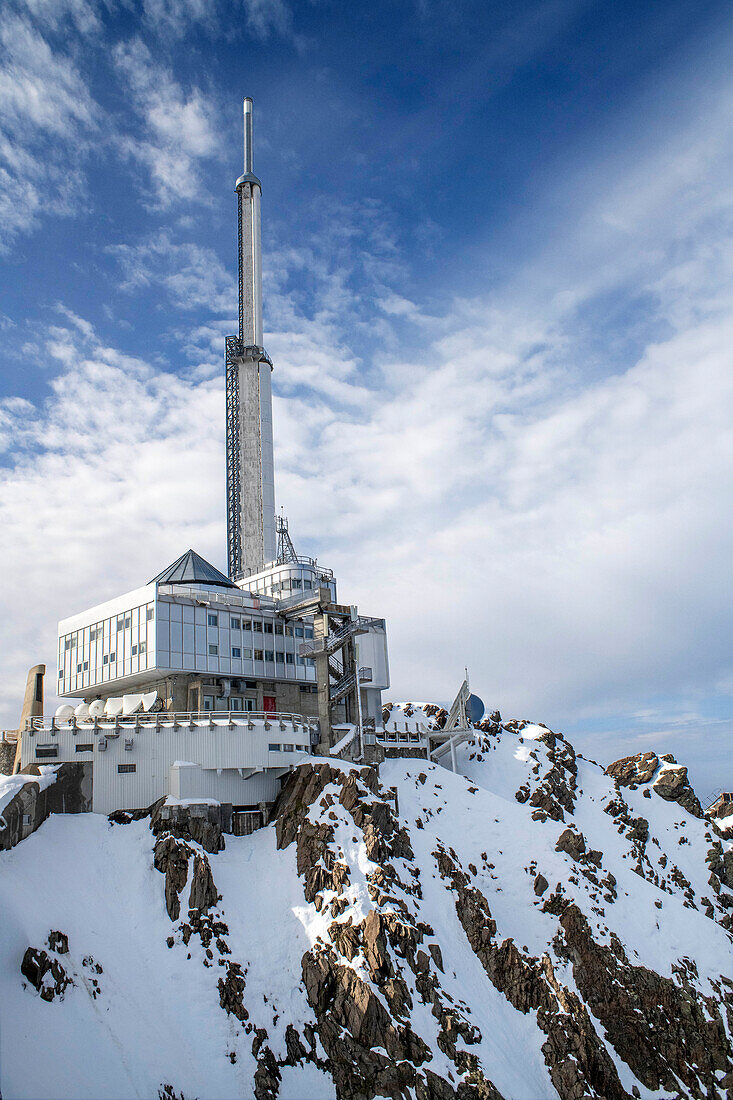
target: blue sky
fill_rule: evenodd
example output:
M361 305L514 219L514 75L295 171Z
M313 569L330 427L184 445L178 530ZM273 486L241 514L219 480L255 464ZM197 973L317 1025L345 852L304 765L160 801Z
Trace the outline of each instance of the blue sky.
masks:
M241 97L255 98L256 170L263 182L266 343L275 363L276 491L299 547L334 567L346 596L389 620L394 698L449 699L468 663L474 686L493 708L547 722L600 761L655 746L687 762L702 793L733 785L731 621L732 321L730 6L722 3L309 3L184 0L6 0L0 20L0 356L0 551L4 581L0 622L0 725L15 726L26 666L44 659L53 666L55 620L147 580L190 545L224 567L223 336L234 329L236 241L234 182L241 169Z

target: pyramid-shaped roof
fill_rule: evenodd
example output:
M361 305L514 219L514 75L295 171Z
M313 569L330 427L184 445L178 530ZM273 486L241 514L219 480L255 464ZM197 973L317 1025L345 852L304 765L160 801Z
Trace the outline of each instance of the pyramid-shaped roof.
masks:
M155 583L179 584L198 583L218 587L237 588L234 584L216 568L191 549L190 549L148 583Z

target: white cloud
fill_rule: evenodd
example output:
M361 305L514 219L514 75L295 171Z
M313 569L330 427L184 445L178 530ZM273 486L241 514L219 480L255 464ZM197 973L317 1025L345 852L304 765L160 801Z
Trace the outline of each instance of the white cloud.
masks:
M229 26L239 21L242 12L248 30L256 39L265 40L273 34L294 39L292 12L285 0L242 0L239 4L223 5L215 0L141 0L146 21L160 34L169 38L180 38L193 27L213 35L226 34Z
M78 161L88 146L89 137L96 127L98 113L85 82L72 60L53 51L46 40L26 19L9 13L0 26L0 248L6 249L16 236L35 227L42 216L74 213L83 195L84 183ZM72 148L75 161L69 163Z
M115 47L114 56L118 71L130 90L133 104L145 127L144 138L128 136L123 143L122 149L136 159L148 170L157 202L160 206L168 206L176 200L200 199L202 190L197 166L200 160L212 157L218 152L219 144L212 104L200 89L192 88L187 94L158 57L154 57L146 45L138 38Z
M145 582L191 544L220 565L224 544L223 437L212 426L224 423L223 387L220 381L184 382L98 343L84 322L71 317L73 328L51 330L47 352L61 367L50 398L41 410L16 399L0 404L0 425L13 441L13 463L0 471L0 524L4 532L3 571L17 583L4 585L0 649L3 654L3 674L0 689L0 721L11 728L17 721L17 688L30 654L49 665L49 694L53 696L56 620L75 608Z

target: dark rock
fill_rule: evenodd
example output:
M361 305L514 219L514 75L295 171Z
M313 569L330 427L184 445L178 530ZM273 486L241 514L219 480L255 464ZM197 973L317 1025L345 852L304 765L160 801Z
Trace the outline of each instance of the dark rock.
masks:
M559 852L564 852L577 862L580 858L585 855L586 847L584 836L570 828L567 828L561 833L554 849Z
M48 944L50 949L58 954L67 954L69 949L68 938L66 934L59 931L50 931L48 939Z
M620 786L626 786L644 784L650 781L659 767L659 757L653 752L647 752L622 758L608 765L605 770L607 774L616 780Z
M665 800L677 802L694 817L703 818L703 812L699 802L687 778L687 767L676 765L660 772L655 781L652 789Z
M538 896L542 896L548 888L549 884L545 877L541 874L537 874L534 884L534 893Z
M73 983L58 959L52 958L44 950L28 947L25 952L21 965L21 973L38 992L43 1000L50 1002L57 997L62 998L67 986Z

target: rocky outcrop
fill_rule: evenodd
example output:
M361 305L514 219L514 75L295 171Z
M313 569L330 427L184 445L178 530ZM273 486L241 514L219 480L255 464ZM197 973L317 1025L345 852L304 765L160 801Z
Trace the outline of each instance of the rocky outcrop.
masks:
M630 963L620 942L614 938L610 947L595 942L586 919L576 905L569 905L561 919L566 954L573 966L573 977L586 1004L603 1026L613 1047L648 1089L675 1092L682 1081L689 1096L703 1098L715 1094L719 1074L727 1074L733 1070L730 1045L718 1006L712 998L701 998L680 968L676 981Z
M191 879L189 899L189 913L203 914L216 904L218 897L208 859L196 851L188 843L166 833L157 840L154 850L154 865L165 877L165 899L167 912L172 921L178 920L181 908L180 896L189 879L189 863L193 857L193 871Z
M225 844L223 835L224 827L231 827L225 823L222 816L223 810L221 804L208 802L180 804L176 803L170 804L167 799L161 799L151 807L151 829L155 836L166 833L184 840L189 840L198 843L208 852L213 854L224 849Z
M87 782L89 765L65 763L55 769L53 782L40 781L40 769L35 765L29 765L16 777L8 781L22 784L12 798L5 804L0 821L0 850L9 850L39 828L51 813L79 813L91 809Z
M330 943L317 945L302 957L302 976L306 994L317 1021L316 1028L339 1098L369 1100L375 1096L406 1097L413 1094L428 1100L457 1096L502 1100L499 1093L483 1073L476 1057L461 1047L475 1043L481 1037L460 1008L448 1002L441 990L442 954L436 943L427 951L420 949L427 931L416 923L400 894L422 896L418 881L405 882L395 869L395 861L415 858L407 833L397 820L391 802L380 795L375 772L365 769L347 774L328 765L302 766L288 779L274 812L279 847L295 843L297 867L304 880L304 892L319 910L329 903L334 919L329 928ZM361 921L339 920L345 879L333 854L334 826L309 819L310 805L326 811L335 821L337 803L360 833L368 856L375 866L368 876L370 896L374 906ZM438 1048L453 1062L462 1078L457 1090L446 1079L426 1066L434 1057L427 1042L410 1024L415 995L427 1006L439 1024ZM351 964L360 957L370 979L359 976Z
M75 984L56 955L68 954L68 937L63 932L51 931L48 938L48 945L50 953L43 949L28 947L25 952L21 964L21 974L40 995L42 1000L50 1002L57 998L62 999L68 986Z
M600 1100L626 1100L628 1094L622 1086L616 1070L581 1000L557 981L548 955L541 960L523 955L511 939L496 943L496 926L485 898L470 882L469 876L456 863L455 854L440 849L434 853L440 874L451 882L456 898L456 911L467 938L493 985L522 1013L536 1010L538 1024L548 1037L542 1048L553 1084L562 1100L579 1100L584 1097L596 1097Z
M622 758L612 763L606 767L606 773L617 781L621 787L649 783L659 767L659 758L655 752L647 752Z
M659 772L652 785L652 789L661 797L667 801L672 801L677 803L694 817L703 818L702 808L687 778L687 768L674 762L674 758L668 757L662 757L662 761L669 761Z
M616 780L619 787L630 787L634 789L641 785L652 784L651 789L663 799L676 802L690 814L701 819L703 815L702 808L687 778L687 768L677 763L671 753L659 756L652 751L619 759L606 767L606 773Z

